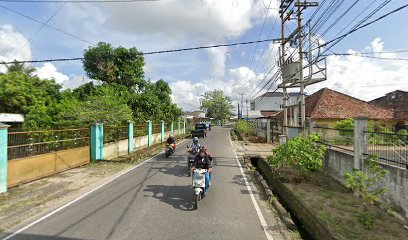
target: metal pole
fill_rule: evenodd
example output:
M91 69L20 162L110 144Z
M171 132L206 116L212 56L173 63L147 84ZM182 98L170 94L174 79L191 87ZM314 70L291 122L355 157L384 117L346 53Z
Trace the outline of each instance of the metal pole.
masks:
M284 5L284 0L281 0L281 37L282 35L281 44L281 49L280 56L281 54L280 63L281 69L285 63L285 40L284 21L284 11L283 13ZM284 116L283 125L285 126L283 129L283 134L285 135L287 134L287 130L286 126L288 125L287 112L287 90L285 86L283 86L283 98L284 112ZM284 83L284 80L282 75L282 83Z
M298 21L299 41L299 66L300 70L299 75L300 88L301 102L301 127L305 127L305 103L304 88L303 67L303 55L302 40L303 36L302 21L301 13L302 9L300 0L298 0Z

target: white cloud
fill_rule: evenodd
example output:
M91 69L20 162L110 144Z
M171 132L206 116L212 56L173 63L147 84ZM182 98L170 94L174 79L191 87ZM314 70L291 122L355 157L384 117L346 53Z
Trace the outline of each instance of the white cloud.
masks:
M56 67L51 63L43 63L45 64L41 67L37 68L36 72L35 74L39 77L43 79L54 79L57 83L61 84L69 80L69 77L66 75L60 72L58 72Z
M357 56L331 56L327 58L328 74L328 79L324 82L307 87L307 91L312 93L324 87L330 88L363 100L371 100L375 98L383 96L387 93L398 89L408 91L408 66L405 61L391 60L386 60L371 58L365 58ZM366 52L377 52L384 51L384 42L377 38L372 41L370 45L363 50ZM379 54L373 55L385 58L392 58L401 57L401 55L397 55L393 53ZM358 51L350 49L347 53L358 53Z
M231 98L234 106L235 107L240 100L240 96L239 93L244 93L246 99L252 91L252 95L257 92L254 89L258 90L262 87L255 88L259 83L264 80L264 74L256 75L252 70L247 67L237 67L239 68L229 69L226 74L225 80L221 79L211 79L205 80L199 83L195 83L190 81L181 80L170 83L170 86L173 92L172 97L175 103L176 103L185 110L197 110L199 107L199 97L207 91L218 89L223 90L225 94ZM250 80L248 84L248 80Z
M116 4L105 5L104 10L109 13L105 23L116 31L118 31L141 34L140 33L155 35L172 39L179 39L194 35L206 41L211 40L223 39L227 37L236 37L243 34L255 24L263 20L265 9L261 1L257 0L191 0L187 1L171 0L165 0L167 1L133 4L120 5ZM272 6L277 7L277 0L272 0ZM277 13L276 10L271 10L269 16Z
M4 61L7 62L15 60L30 60L32 56L30 44L26 37L20 33L14 30L11 25L0 25L0 61ZM0 72L4 72L6 68L0 64Z

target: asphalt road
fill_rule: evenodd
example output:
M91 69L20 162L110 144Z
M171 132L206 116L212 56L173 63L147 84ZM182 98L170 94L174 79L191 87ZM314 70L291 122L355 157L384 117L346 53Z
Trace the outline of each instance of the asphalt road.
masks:
M141 165L72 204L61 209L11 238L12 239L156 239L268 239L261 222L259 214L265 216L267 224L270 225L267 211L260 203L261 209L257 211L253 201L259 202L255 188L255 197L251 196L242 174L229 139L229 128L214 127L206 139L199 141L208 145L210 151L216 158L212 184L209 193L201 202L198 210L193 210L193 196L191 184L191 178L187 177L186 157L187 159L186 147L187 141L179 145L175 154L166 160L162 154Z

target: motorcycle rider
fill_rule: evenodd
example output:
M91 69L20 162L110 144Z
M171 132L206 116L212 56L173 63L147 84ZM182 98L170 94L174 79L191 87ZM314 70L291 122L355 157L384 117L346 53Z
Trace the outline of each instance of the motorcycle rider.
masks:
M212 164L213 157L212 159L212 155L209 153L208 149L208 146L207 145L203 145L202 148L205 152L209 158ZM209 176L210 180L209 185L211 185L212 174L210 171Z
M186 147L188 147L188 152L195 154L198 153L201 148L201 145L197 142L199 141L198 137L194 137L192 140L192 144Z
M172 133L171 134L170 132L169 137L166 142L168 146L169 144L173 149L174 152L175 148L175 141L174 137Z
M207 172L205 174L205 191L207 194L211 179L210 178L210 174L212 171L212 159L211 155L208 155L206 151L207 150L201 149L199 153L196 157L191 170L193 173L196 168L205 169L207 169Z

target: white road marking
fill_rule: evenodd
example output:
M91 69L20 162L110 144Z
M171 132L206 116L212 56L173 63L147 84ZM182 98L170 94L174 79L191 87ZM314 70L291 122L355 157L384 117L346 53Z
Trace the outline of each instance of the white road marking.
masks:
M14 237L24 231L50 217L64 209L84 198L94 192L98 190L117 179L122 176L135 169L141 166L150 161L159 155L163 153L164 152L161 152L156 155L133 167L125 171L101 185L93 189L79 197L65 204L51 212L40 218L20 229L9 235L2 240L8 240ZM179 143L180 144L186 141L188 139L186 139Z
M244 180L246 186L251 198L253 204L258 216L265 234L268 240L273 240L273 238L269 233L267 230L268 228L266 221L255 198L252 191L251 186L250 186L248 181L241 164L238 158L232 142L230 137L229 140L233 151L235 155L236 160L239 167Z

